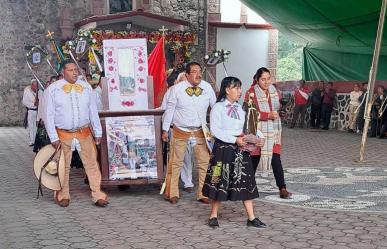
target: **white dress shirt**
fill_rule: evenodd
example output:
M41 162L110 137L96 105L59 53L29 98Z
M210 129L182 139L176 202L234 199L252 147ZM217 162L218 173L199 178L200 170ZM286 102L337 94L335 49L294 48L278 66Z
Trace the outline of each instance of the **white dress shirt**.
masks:
M360 105L359 98L362 95L362 91L357 91L359 92L353 91L350 94L350 102L349 104L354 106L358 106Z
M228 100L225 100L221 102L217 102L212 108L210 115L210 125L211 133L218 139L224 142L235 144L237 137L243 133L243 128L245 120L245 112L242 107L238 102L235 102L231 105L235 106L239 116L239 119L233 118L228 115L229 109L226 105L231 104Z
M162 103L161 104L159 108L159 109L166 110L167 104L168 99L171 91L171 88L174 86L170 86L172 87L168 88L163 97Z
M64 92L63 87L67 82L67 81L63 79L55 82L46 89L44 95L44 102L45 106L44 117L45 126L51 142L57 141L59 138L55 128L57 128L69 130L79 128L88 124L91 124L95 137L102 137L102 130L96 104L95 96L91 87L88 83L78 80L76 83L83 86L83 91L79 94L73 89L68 93Z
M97 107L98 112L99 111L103 110L102 97L102 90L100 86L98 86L93 89L93 93L95 94L96 103Z
M23 105L30 109L36 109L37 107L36 105L35 107L36 93L32 91L31 86L27 86L24 90L23 97L22 101Z
M186 128L195 127L201 127L203 123L206 123L206 116L209 105L212 107L216 101L216 97L214 92L210 84L202 80L197 87L203 88L202 94L198 96L194 95L190 96L186 93L186 89L193 86L187 81L184 81L171 88L171 90L167 101L167 105L165 113L164 113L162 129L167 132L172 124L183 130L186 130Z
M43 116L44 110L44 91L40 90L38 92L38 97L39 101L38 106L37 121L40 121L40 119L44 120L44 114Z

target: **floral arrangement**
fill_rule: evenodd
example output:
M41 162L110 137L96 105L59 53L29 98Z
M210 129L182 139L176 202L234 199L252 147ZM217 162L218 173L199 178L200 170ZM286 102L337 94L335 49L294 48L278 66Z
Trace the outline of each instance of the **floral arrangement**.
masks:
M74 50L76 47L79 41L85 40L88 45L94 48L94 49L100 56L102 53L101 51L102 47L102 41L108 39L126 39L141 38L145 38L151 43L157 43L162 36L162 33L158 31L148 33L141 31L126 31L114 32L110 30L103 31L99 30L79 30L76 37L72 40L67 40L63 46L62 45L62 50L65 54L69 54L69 50ZM197 36L189 32L175 31L170 32L165 32L165 43L171 47L171 49L175 51L177 48L186 47L193 44Z
M221 49L217 50L214 50L209 53L205 55L203 59L205 64L211 66L217 65L217 64L225 62L229 57L229 56L231 53L232 52L227 50Z
M76 50L77 46L80 41L86 41L86 48L84 52L76 55L78 61L87 53L88 60L93 72L96 71L97 64L99 64L98 57L102 56L103 52L102 50L103 40L110 39L122 39L145 38L152 44L158 43L162 36L162 32L156 31L149 33L142 31L126 31L114 32L110 30L104 30L106 31L90 29L92 30L79 30L74 39L66 41L62 47L63 54L69 57L69 52ZM174 31L165 32L165 44L169 51L174 54L181 54L186 62L191 60L191 47L196 40L196 36L192 32Z

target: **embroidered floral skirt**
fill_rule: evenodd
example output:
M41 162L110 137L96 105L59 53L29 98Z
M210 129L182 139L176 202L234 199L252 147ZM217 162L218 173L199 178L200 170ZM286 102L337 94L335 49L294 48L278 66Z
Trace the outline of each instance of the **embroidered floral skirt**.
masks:
M209 167L207 172L203 189L203 195L213 200L224 201L229 200L233 201L242 200L250 200L258 197L259 195L256 183L251 160L248 152L240 151L235 144L231 144L225 143L219 140L216 140L212 153Z

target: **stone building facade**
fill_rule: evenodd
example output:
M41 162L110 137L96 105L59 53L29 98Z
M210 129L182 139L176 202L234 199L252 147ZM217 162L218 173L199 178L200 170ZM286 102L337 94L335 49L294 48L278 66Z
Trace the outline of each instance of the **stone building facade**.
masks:
M21 125L24 116L25 110L21 103L24 87L28 85L32 76L25 62L26 47L39 44L45 47L48 42L45 36L48 30L55 32L54 36L58 39L66 39L72 37L75 30L74 24L87 17L108 14L108 0L54 0L50 1L42 0L4 0L0 9L0 18L2 22L0 30L0 126ZM192 59L200 61L206 51L208 22L207 17L207 0L186 1L182 0L132 0L132 10L140 9L159 15L190 21L189 29L198 36L194 49ZM52 74L47 67L47 72L43 72L38 76L45 80Z
M48 30L55 32L55 35L62 37L62 29L69 29L73 20L91 15L90 6L91 0L69 0L65 1L57 0L52 1L40 0L4 0L0 9L0 17L2 25L0 25L0 126L21 125L24 116L25 110L21 103L24 87L28 85L32 76L25 62L26 47L39 44L44 46L48 43L45 35ZM45 80L49 75L47 69L46 75L38 75ZM66 18L63 17L66 13Z

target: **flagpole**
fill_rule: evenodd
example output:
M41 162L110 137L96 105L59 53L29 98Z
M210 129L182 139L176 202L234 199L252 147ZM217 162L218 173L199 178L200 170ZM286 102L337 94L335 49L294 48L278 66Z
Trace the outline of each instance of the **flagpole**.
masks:
M165 29L167 28L163 25L159 31L162 32L162 36L163 40L162 43L163 41L163 49L165 52L165 32L169 30L167 29Z
M169 156L168 158L169 151L167 151L167 162L166 175L161 187L160 194L161 196L164 192L166 187L166 180L168 172L169 162L168 164ZM161 32L162 32L162 39L163 53L165 50L165 32L169 30L164 27L164 24L161 29L158 30ZM165 143L168 144L165 146L169 147L169 141Z
M365 157L365 148L370 120L370 114L372 106L372 100L374 89L375 82L378 68L379 57L380 53L380 49L382 41L383 32L385 16L387 0L383 0L382 3L379 20L376 39L375 44L374 52L369 76L368 89L367 88L368 93L365 107L366 109L364 117L365 118L365 122L363 130L362 139L360 149L360 162L363 162Z

